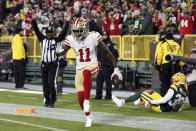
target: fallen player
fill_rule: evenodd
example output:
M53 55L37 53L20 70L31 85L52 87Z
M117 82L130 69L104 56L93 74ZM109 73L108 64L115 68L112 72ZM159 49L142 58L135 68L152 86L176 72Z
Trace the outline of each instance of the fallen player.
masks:
M160 112L181 111L186 97L188 94L186 79L185 75L182 73L177 73L172 76L172 83L169 89L164 97L163 97L159 94L156 92L152 90L145 90L142 92L138 92L133 95L132 95L125 99L121 100L114 96L112 96L112 100L116 103L117 107L121 107L126 103L135 101L134 102L134 104L137 105L142 101L144 101L144 105L145 107L149 107L153 110L157 112Z

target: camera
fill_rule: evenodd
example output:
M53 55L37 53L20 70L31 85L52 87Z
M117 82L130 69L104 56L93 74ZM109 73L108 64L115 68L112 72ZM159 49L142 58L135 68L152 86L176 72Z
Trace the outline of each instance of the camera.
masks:
M170 54L168 55L164 58L168 61L174 62L173 61L175 62L179 61L183 61L185 63L182 67L181 69L182 73L187 74L191 73L193 72L191 71L196 69L196 63L195 59L182 57L183 56L171 55Z
M188 64L185 63L182 67L182 73L187 74L188 74L192 73L193 72L191 71L196 69L196 66Z

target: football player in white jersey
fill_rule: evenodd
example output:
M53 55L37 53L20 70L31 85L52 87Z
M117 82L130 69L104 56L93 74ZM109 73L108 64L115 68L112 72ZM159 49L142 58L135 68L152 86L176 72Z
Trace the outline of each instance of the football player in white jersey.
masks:
M77 91L79 104L85 113L86 118L86 122L85 127L91 127L92 123L92 116L90 113L90 102L89 104L90 93L92 86L92 79L95 78L99 70L99 65L97 60L96 51L96 47L101 48L101 50L106 53L105 54L111 62L113 67L114 67L113 77L116 73L121 81L122 80L122 76L118 67L117 66L115 59L112 54L107 47L101 41L102 36L97 32L93 31L92 32L88 32L88 23L85 19L81 18L77 18L72 24L71 33L71 35L68 35L65 40L65 45L64 50L61 50L57 51L57 55L61 55L65 53L72 47L76 55L76 69L75 84Z

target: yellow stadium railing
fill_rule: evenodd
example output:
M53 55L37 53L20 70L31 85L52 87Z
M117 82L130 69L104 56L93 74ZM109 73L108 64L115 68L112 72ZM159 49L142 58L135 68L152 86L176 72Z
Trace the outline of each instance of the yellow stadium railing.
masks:
M118 49L119 53L119 57L118 60L125 60L132 61L134 64L134 61L149 61L150 59L150 46L151 42L158 42L158 35L140 35L142 36L134 35L127 35L123 36L111 36L111 40L115 43L117 44ZM37 63L37 59L41 57L41 51L39 42L37 38L38 37L24 37L24 42L25 42L27 46L27 50L28 54L27 54L29 58L33 58L35 63ZM190 52L193 47L195 47L196 49L196 35L185 35L183 41L182 39L181 47L183 55L183 56L188 57L190 57ZM74 49L70 49L67 54L66 56L72 63L72 60L76 58L75 54L73 50ZM11 42L13 37L11 36L9 37L0 37L0 42Z

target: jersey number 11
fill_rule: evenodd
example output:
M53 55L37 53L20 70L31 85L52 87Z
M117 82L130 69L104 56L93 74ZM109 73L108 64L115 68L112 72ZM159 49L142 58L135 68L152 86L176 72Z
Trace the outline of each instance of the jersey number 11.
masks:
M90 56L89 58L90 54L90 49L88 48L84 49L86 50L82 49L79 49L78 51L80 54L80 62L87 62L91 61ZM86 53L86 59L84 59L84 52L83 54L84 50Z

